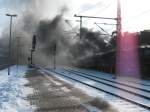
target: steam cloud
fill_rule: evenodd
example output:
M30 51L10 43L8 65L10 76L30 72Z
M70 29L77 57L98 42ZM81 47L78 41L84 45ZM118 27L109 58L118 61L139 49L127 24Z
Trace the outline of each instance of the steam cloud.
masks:
M66 34L64 31L65 27L63 17L64 12L65 14L66 8L67 7L62 6L62 8L53 10L56 14L51 15L51 19L47 19L43 18L43 10L40 10L45 6L41 5L43 1L43 0L23 0L23 2L19 0L14 0L15 4L21 4L21 7L24 7L23 13L22 17L18 20L17 19L17 24L15 24L13 35L12 46L12 59L15 64L17 54L16 49L19 53L19 60L21 64L26 64L27 62L27 57L31 56L30 55L30 52L32 37L35 34L37 37L37 46L36 51L34 54L34 62L35 64L39 64L45 66L52 64L54 50L53 50L55 43L57 48L56 53L57 62L59 65L64 64L69 64L73 61L77 60L81 58L84 58L89 55L93 55L97 53L104 52L108 49L107 44L105 41L105 37L100 34L102 33L98 32L94 32L91 30L84 28L82 30L82 37L84 37L80 40L78 34L75 39L76 40L71 40L70 35ZM0 47L7 53L3 53L3 54L8 55L8 46L9 32L4 32L6 31L10 31L6 28L3 33L0 42ZM52 7L54 7L53 5L60 1L59 0L52 4ZM11 0L5 0L10 4ZM74 43L70 42L72 41L76 41ZM43 2L47 3L46 0ZM17 37L19 38L14 38Z
M34 34L38 37L37 38L38 43L37 50L34 54L34 58L39 60L38 63L42 64L46 64L48 63L48 59L52 54L53 48L53 44L56 43L58 47L59 46L63 48L67 45L67 42L63 33L62 17L66 9L63 5L62 7L64 8L60 9L54 8L54 6L51 6L52 12L53 14L50 14L51 18L52 19L44 19L43 17L43 13L44 13L42 9L46 6L41 4L46 4L50 2L47 0L42 1L40 0L24 0L22 1L18 0L14 0L12 4L13 4L11 8L13 9L15 6L20 5L21 5L21 8L19 9L23 9L22 13L23 13L22 17L17 20L17 24L15 24L13 28L12 45L12 50L11 48L12 54L12 59L15 63L16 59L17 51L19 51L19 57L20 63L24 64L27 63L27 57L30 56L30 52L32 37ZM9 36L9 32L5 32L8 31L9 31L9 27L4 29L0 43L1 43L0 46L2 49L2 51L7 51L4 57L7 57L8 55L8 46ZM5 2L7 7L10 6L11 0L6 0ZM57 4L58 1L59 3L59 0L58 0L54 2L53 1L52 5ZM53 12L57 13L55 15ZM17 43L19 40L19 44ZM58 49L57 52L59 52Z

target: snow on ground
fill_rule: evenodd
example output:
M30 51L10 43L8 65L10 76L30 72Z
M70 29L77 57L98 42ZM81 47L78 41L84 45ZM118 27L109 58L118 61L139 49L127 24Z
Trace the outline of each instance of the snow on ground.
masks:
M10 70L11 71L9 77L8 74L8 69L1 70L0 73L0 112L32 112L35 107L30 106L29 102L24 99L29 94L33 93L33 89L28 87L25 87L24 84L26 84L28 82L27 79L24 78L24 76L28 68L25 66L19 66L17 70L17 66L12 66Z
M149 111L143 108L136 105L130 103L114 96L109 94L104 93L106 92L99 91L95 89L82 84L70 79L63 76L57 74L50 71L45 70L45 72L48 72L61 80L62 80L71 84L80 89L84 91L89 95L97 98L101 98L108 102L115 108L120 112L149 112ZM91 81L87 83L94 85L95 83L93 81ZM86 82L86 80L83 81Z

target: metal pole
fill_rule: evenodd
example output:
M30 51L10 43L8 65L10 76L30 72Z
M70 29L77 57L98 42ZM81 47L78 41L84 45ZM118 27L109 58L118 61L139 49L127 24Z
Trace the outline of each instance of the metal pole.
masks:
M8 75L10 75L10 65L12 64L11 61L11 36L12 24L12 19L13 17L17 17L17 15L16 15L7 14L5 15L10 17L10 32L9 45L9 64L10 64L8 68Z
M118 24L106 23L95 23L98 24L109 25L116 25Z
M82 17L80 15L80 40L82 37Z
M32 53L33 55L33 50L31 48L31 63L30 63L32 67L33 62L32 61L33 57Z
M115 20L116 22L117 18L113 18L105 17L98 17L92 16L88 16L76 15L75 13L74 17L79 17L80 19L80 40L82 36L82 18L91 18L92 19L93 18L102 19Z
M54 45L54 71L56 68L56 42Z
M51 48L49 53L51 54L49 54L50 60L48 61L50 61L49 65L50 65L50 70L52 68L51 65L52 66L51 62L52 63L51 51Z
M17 37L17 72L18 74L18 70L19 60L19 37Z
M35 52L36 44L36 35L33 35L32 42L31 55L31 66L32 68L34 63L33 62L33 52Z
M98 17L92 16L88 16L76 15L76 14L73 16L78 17L91 18L103 19L116 20L117 20L117 18L113 18L105 17Z
M9 44L9 64L10 64L8 68L8 75L10 75L10 71L11 59L11 36L12 24L12 19L13 17L17 17L16 13L15 15L7 14L5 15L10 17L10 31Z
M111 35L101 27L96 23L94 24L102 30L102 31L106 33L106 35L110 35L109 36Z
M11 35L12 23L12 15L10 18L10 32L9 45L9 64L8 71L8 75L10 75L10 71L11 59Z

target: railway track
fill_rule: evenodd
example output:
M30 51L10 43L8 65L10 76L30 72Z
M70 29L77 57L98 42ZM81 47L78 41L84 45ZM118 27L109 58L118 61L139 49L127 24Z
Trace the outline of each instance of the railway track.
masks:
M101 91L107 94L113 95L114 96L131 103L147 110L147 112L149 112L150 110L150 92L147 85L145 88L138 87L134 85L128 85L122 82L122 83L120 82L108 79L95 76L90 73L85 72L83 71L68 69L57 69L54 71L55 70L45 69L41 69L44 71L48 73L53 73L60 76L74 81L85 85L95 89L99 91ZM89 82L93 82L94 83L89 83ZM145 110L144 112L146 112Z
M77 70L72 70L72 69L69 71L75 72L81 74L87 75L88 76L93 77L97 79L102 80L106 82L111 82L113 84L117 84L132 88L147 92L148 92L149 95L150 92L150 86L146 85L142 86L144 85L136 84L132 83L124 82L123 81L119 79L120 80L116 79L103 77L95 75L91 73L86 72Z
M133 85L137 85L150 86L149 80L146 84L146 82L142 82L141 80L133 80L127 79L123 79L123 81L125 81L129 84ZM98 73L98 74L101 73L101 75L108 75L109 76L113 78L115 76L110 75L112 76L109 75L111 74L100 72L96 71L98 72L94 71L85 69L77 69L81 72L86 73L90 74L89 73L93 74ZM119 80L121 80L120 78ZM76 71L77 71L77 70L76 69ZM149 89L150 91L150 88Z

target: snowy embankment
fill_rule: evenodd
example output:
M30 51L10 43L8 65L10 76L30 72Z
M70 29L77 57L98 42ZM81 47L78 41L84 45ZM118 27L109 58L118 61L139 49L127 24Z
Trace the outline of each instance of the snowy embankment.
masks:
M25 66L19 66L17 71L17 67L16 66L12 66L14 67L11 67L11 72L9 76L8 75L8 69L1 70L0 73L0 112L32 112L34 108L35 107L30 106L30 103L24 99L27 95L32 93L33 91L33 89L28 87L23 86L27 83L28 83L27 79L24 78L24 76L27 70L27 67Z

